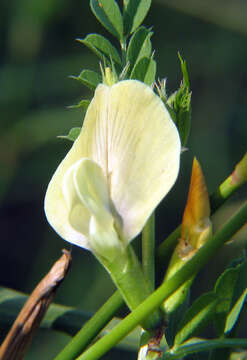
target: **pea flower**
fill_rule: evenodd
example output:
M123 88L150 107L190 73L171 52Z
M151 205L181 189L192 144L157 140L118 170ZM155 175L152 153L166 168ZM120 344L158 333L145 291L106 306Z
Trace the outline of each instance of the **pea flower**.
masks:
M49 184L45 199L45 210L48 221L60 236L71 243L90 250L98 256L112 262L141 231L152 212L172 187L178 175L181 148L179 134L163 103L150 87L136 80L123 80L111 86L103 84L98 85L93 99L89 105L81 132L67 155L58 167Z

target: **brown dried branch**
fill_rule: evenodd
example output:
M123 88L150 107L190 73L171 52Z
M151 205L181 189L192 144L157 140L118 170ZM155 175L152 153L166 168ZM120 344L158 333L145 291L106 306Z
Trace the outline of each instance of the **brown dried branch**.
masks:
M57 289L65 277L69 269L71 262L71 253L63 249L63 254L57 262L52 267L48 273L37 286L29 297L15 321L0 348L0 360L21 360L23 359L32 340L33 336L48 308L54 297Z

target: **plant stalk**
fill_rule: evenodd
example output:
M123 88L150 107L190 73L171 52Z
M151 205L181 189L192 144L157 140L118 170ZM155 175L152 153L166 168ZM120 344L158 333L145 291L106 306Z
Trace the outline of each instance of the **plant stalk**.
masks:
M106 302L94 315L81 329L72 339L68 344L57 356L54 360L62 360L75 359L90 343L94 338L104 327L112 318L119 309L124 305L124 301L119 291L116 291Z
M199 250L190 261L185 264L179 271L166 282L164 283L141 304L107 335L102 338L81 355L77 360L94 360L98 359L114 346L148 316L165 300L180 286L194 274L198 272L224 243L231 239L231 238L247 221L247 200L243 205L225 224L212 238L208 240L206 244L201 248Z
M151 291L153 291L155 287L155 261L154 263L155 257L155 213L153 213L148 220L142 232L142 265L144 274L149 282L150 283Z
M118 289L107 301L91 319L89 325L86 324L77 334L78 337L76 342L78 346L78 352L81 353L86 347L97 335L100 331L112 318L116 313L124 304L122 297ZM238 187L234 186L231 186L229 179L233 175L231 174L219 187L210 197L210 201L212 212L214 212L236 191L245 183L243 181ZM162 264L164 261L172 251L176 245L177 240L180 234L181 226L180 224L161 244L158 249L157 253L158 263ZM70 343L65 347L67 348L66 352L73 351L74 343L72 338ZM56 360L65 360L73 359L73 357L57 357ZM90 332L87 331L88 327L90 328ZM81 339L85 339L85 342L80 340ZM100 315L105 313L105 316ZM226 186L222 184L229 184ZM116 299L119 301L116 303ZM60 353L61 355L64 350Z

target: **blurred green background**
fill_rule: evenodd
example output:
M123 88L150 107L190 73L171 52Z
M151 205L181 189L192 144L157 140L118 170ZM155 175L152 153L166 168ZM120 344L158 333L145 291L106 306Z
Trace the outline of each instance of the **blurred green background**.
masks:
M99 71L99 62L95 55L74 40L94 31L109 36L94 17L89 8L89 1L25 0L2 0L0 4L0 144L0 217L1 239L0 264L0 285L29 293L60 255L62 247L71 248L49 226L44 216L43 201L47 183L72 144L55 136L67 134L71 127L81 125L83 114L82 110L68 109L68 105L74 104L83 98L91 98L93 93L68 76L78 74L85 68ZM195 154L203 167L210 192L232 171L234 165L247 150L247 3L243 0L211 0L206 2L202 0L155 0L143 24L154 29L153 45L158 66L158 78L168 77L168 91L177 90L181 77L177 52L179 51L187 62L191 79L192 94L192 130L188 145L188 151L182 155L181 173L175 187L159 208L157 214L157 242L161 241L180 221L187 194L192 159ZM56 296L56 302L79 307L88 311L94 311L108 298L114 288L106 273L89 252L74 247L72 251L73 261L72 270ZM237 256L247 238L246 228L231 245L221 252L200 275L200 281L196 282L193 289L194 295L213 286L216 277L233 256ZM68 340L68 336L39 331L26 359L52 359ZM240 191L218 215L218 224L236 208L247 193L246 188Z

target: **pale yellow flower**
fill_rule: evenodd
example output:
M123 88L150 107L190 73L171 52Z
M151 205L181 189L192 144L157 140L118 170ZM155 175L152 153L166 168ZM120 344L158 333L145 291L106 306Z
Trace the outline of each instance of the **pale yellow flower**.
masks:
M91 250L99 255L111 260L135 238L141 231L152 212L172 187L177 177L179 169L181 145L178 132L163 103L150 87L136 80L125 80L110 86L102 84L97 87L94 97L87 111L81 133L66 156L57 169L51 180L47 190L45 201L45 210L48 221L61 237L72 243Z

